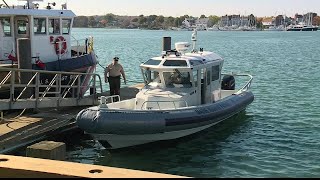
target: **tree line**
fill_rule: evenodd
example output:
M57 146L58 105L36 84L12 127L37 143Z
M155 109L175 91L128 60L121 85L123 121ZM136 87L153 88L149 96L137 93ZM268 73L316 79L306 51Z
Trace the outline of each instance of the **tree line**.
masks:
M168 29L174 27L180 27L183 21L187 18L193 23L197 17L186 15L178 17L174 17L170 16L169 17L165 17L161 15L152 15L146 16L142 15L136 16L123 16L117 15L110 13L102 16L77 16L74 20L74 27L81 27L85 28L89 27L98 28L102 28L106 27L113 28L125 28L129 29L133 28L148 29ZM201 15L200 18L208 18L208 27L211 27L219 22L221 18L215 15L211 15L207 17L205 15ZM266 18L272 18L270 17L263 18L257 18L255 23L257 26L257 28L263 28L262 21ZM320 25L320 17L318 16L313 19L315 25Z
M178 17L174 17L170 16L169 17L165 17L161 15L154 15L146 16L142 15L138 16L121 16L110 13L103 16L77 16L74 20L74 27L94 27L99 28L106 27L129 28L134 28L157 29L167 29L173 27L180 27L185 18L189 18L193 22L196 18L192 16L186 15ZM221 18L212 14L209 18L208 26L212 26L217 23ZM199 18L206 18L204 14Z

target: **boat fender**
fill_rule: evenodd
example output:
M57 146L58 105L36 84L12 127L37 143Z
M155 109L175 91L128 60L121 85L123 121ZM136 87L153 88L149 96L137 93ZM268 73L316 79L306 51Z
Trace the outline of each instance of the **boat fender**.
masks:
M16 56L15 58L14 54L13 56L11 52L8 57L8 59L14 62L17 62L18 60Z
M45 63L43 62L39 59L39 58L35 61L37 66L42 69L45 69L46 67Z
M60 36L56 38L55 42L55 46L56 54L58 55L62 55L66 53L67 49L67 44L66 39L62 36ZM61 46L61 50L60 48Z

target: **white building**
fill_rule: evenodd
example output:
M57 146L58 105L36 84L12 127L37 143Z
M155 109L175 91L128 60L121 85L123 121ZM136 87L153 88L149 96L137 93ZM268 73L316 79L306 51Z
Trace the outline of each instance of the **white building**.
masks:
M208 26L209 18L200 18L195 21L195 25L198 31L199 30L207 30Z
M187 28L191 28L191 20L186 18L185 19L182 23L182 26Z

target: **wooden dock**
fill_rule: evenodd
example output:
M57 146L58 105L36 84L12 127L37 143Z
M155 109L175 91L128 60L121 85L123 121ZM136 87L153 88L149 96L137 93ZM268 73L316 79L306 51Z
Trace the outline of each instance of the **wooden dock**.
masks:
M76 163L59 161L48 160L42 159L23 157L10 156L4 155L0 155L0 177L5 178L186 178L186 177L149 172L110 167L92 165Z
M5 154L10 152L14 150L45 139L54 135L64 132L77 129L78 128L75 123L75 118L79 111L87 107L66 107L68 108L52 109L42 109L39 113L35 114L27 114L14 119L9 119L0 124L0 153ZM121 88L121 99L123 100L133 98L140 91L138 90L142 87L140 83L138 85L127 87ZM108 96L110 92L106 92L97 96Z

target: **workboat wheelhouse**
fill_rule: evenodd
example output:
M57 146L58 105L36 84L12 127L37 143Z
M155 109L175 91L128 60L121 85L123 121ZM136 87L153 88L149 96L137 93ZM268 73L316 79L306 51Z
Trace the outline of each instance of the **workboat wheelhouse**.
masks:
M66 9L66 4L62 5L60 10L52 8L57 4L53 3L48 3L47 9L40 9L39 4L35 2L44 0L23 0L27 3L24 5L14 5L10 6L4 1L6 5L0 7L0 67L5 68L24 68L19 66L18 49L18 40L21 39L26 38L30 40L31 50L31 62L26 62L31 64L33 70L40 70L66 72L91 73L95 72L96 64L98 63L93 48L93 38L89 37L82 40L76 40L72 35L73 22L76 15L70 10ZM53 77L45 76L41 76L41 82L48 85ZM89 76L82 79L83 85L88 84L90 78ZM66 79L66 84L71 78L67 76L62 78Z
M223 59L215 53L201 50L199 53L183 53L179 47L184 47L191 46L187 43L176 43L176 49L178 50L164 52L163 56L152 58L140 66L145 83L145 87L137 95L134 109L140 110L145 109L151 110L154 109L168 109L200 105L214 102L221 99L221 78L220 74L223 64Z

